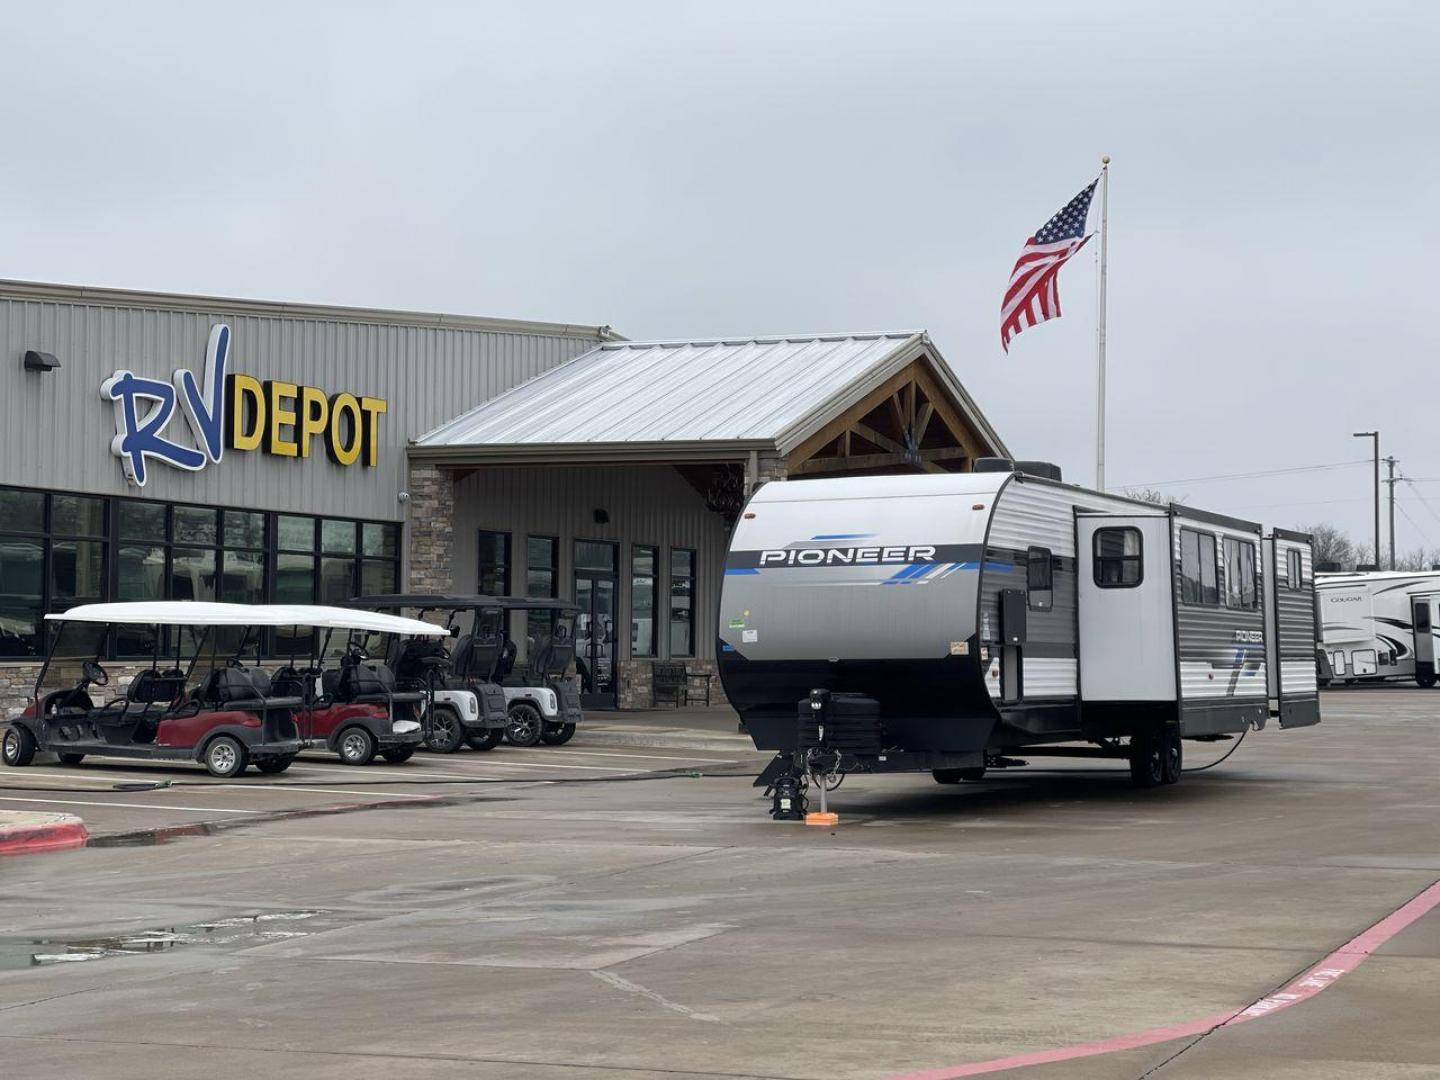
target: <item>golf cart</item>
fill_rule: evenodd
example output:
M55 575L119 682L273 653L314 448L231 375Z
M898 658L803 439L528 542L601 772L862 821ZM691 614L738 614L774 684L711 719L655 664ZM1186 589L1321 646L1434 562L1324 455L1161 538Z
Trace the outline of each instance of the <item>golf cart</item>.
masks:
M32 701L6 728L2 743L4 765L15 767L30 765L37 750L56 752L62 764L78 764L87 754L203 763L213 776L236 777L251 761L264 772L283 772L303 746L294 716L301 699L268 697L269 685L257 685L250 671L234 661L235 645L246 637L259 609L249 606L181 601L83 605L45 619L60 624L38 677ZM151 666L136 675L120 698L99 706L89 691L109 684L109 674L99 662L113 627L147 628L152 634Z
M452 684L470 687L488 703L503 700L506 720L504 738L513 745L526 747L538 744L562 745L571 739L582 716L578 690L567 674L575 659L575 621L580 609L568 601L501 596L406 594L362 597L350 602L357 606L380 610L400 607L449 613L448 622L462 631L450 655ZM521 670L516 668L518 648L509 631L514 612L527 612L527 661ZM466 613L471 617L468 629L463 622Z
M438 753L454 753L462 744L483 752L493 749L502 740L506 723L503 695L486 693L486 688L472 688L451 677L452 657L440 639L453 634L453 628L413 619L400 620L429 628L426 634L377 633L365 636L360 642L370 654L383 656L395 675L396 690L421 694L427 702L424 747ZM352 604L370 618L397 618L379 611ZM376 607L396 611L413 605L393 604ZM421 607L419 614L423 616L428 610Z
M338 755L344 765L368 765L378 753L388 763L402 763L427 738L437 705L427 693L402 686L389 666L371 659L369 644L377 638L404 637L430 642L447 634L445 628L380 613L311 605L278 605L256 609L266 624L277 627L277 643L291 643L287 663L273 675L271 693L300 698L299 723L306 746L320 744ZM297 643L307 645L307 666L299 667ZM333 667L323 662L332 655L339 660ZM332 649L337 629L345 635Z

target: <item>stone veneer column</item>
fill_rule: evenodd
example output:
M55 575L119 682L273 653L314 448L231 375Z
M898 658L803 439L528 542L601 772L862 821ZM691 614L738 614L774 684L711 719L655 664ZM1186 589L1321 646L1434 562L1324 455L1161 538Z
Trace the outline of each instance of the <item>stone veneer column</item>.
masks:
M453 591L453 519L455 503L455 485L452 472L430 463L411 461L409 468L409 495L407 521L408 575L408 591L420 593L448 593Z

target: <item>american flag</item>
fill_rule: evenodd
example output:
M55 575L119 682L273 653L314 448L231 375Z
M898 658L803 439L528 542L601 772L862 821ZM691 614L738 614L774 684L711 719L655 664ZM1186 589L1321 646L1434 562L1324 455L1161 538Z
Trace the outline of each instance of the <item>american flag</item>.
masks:
M1062 315L1058 293L1057 276L1060 269L1090 238L1084 232L1093 195L1099 178L1077 195L1032 236L1028 238L1015 264L1003 302L1001 330L1002 346L1008 354L1009 342L1023 329Z

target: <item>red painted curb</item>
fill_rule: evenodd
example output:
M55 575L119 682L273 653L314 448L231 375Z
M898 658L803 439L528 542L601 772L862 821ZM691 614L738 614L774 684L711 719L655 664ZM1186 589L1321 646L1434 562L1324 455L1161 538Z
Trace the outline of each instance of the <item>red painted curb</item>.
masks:
M1440 904L1440 881L1436 882L1278 990L1240 1009L1185 1022L1076 1045L955 1066L935 1068L893 1076L888 1080L952 1080L1139 1048L1207 1032L1262 1018L1316 996L1344 975L1357 969L1377 948Z
M29 854L84 846L88 840L88 830L79 818L72 818L67 821L26 827L0 828L0 856Z

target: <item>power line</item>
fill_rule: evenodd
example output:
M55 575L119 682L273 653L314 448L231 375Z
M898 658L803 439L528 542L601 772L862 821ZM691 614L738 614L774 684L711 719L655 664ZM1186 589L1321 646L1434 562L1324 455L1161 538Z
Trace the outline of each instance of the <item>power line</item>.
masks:
M1206 482L1257 478L1319 471L1371 464L1370 458L1350 461L1239 473L1115 485L1109 485L1109 490L1134 488L1161 487Z
M1397 503L1397 508L1400 512L1416 531L1424 542L1433 550L1436 546L1430 539L1430 538L1403 506Z
M1405 482L1409 483L1416 496L1425 507L1430 514L1440 523L1440 515L1413 483L1406 479Z

